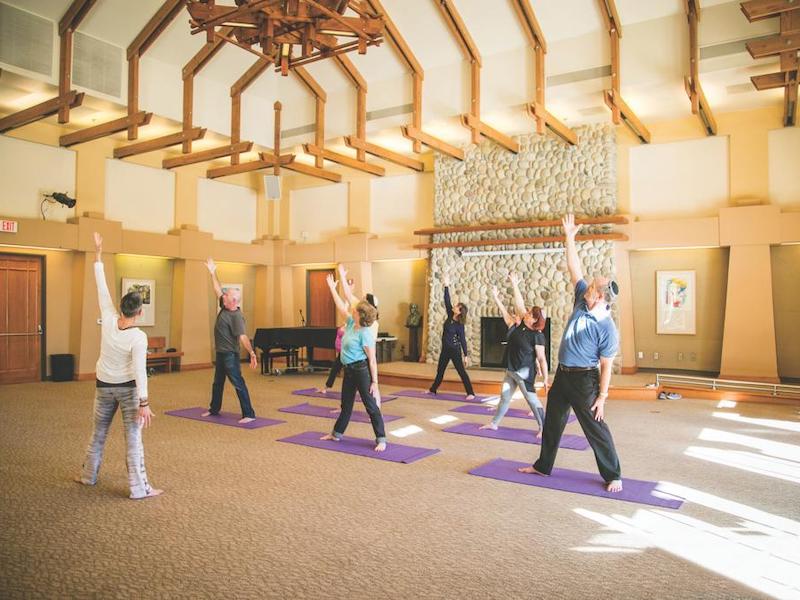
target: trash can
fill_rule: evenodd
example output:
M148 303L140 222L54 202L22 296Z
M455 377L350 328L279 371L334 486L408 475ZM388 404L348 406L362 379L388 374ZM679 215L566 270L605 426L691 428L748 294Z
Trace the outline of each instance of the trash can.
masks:
M52 354L50 357L50 361L51 381L72 381L74 378L74 355L68 354Z

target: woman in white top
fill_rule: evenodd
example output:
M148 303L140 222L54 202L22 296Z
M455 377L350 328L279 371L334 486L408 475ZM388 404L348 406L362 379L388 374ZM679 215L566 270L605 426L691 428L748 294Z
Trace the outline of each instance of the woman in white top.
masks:
M131 292L122 297L119 315L116 311L107 286L102 260L102 237L95 231L96 260L94 269L102 320L100 354L96 366L96 395L94 407L94 430L88 448L81 476L76 480L85 485L95 485L102 459L106 438L117 407L121 409L127 448L126 459L131 499L138 499L162 495L163 490L152 488L148 482L145 468L141 429L150 425L153 415L148 402L146 367L147 335L133 324L142 311L142 299L139 293Z

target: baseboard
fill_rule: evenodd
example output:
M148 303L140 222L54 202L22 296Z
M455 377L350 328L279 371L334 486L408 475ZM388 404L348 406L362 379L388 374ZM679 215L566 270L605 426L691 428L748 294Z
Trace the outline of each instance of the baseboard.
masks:
M210 362L206 363L180 364L180 371L189 371L196 370L209 369L213 367L213 363Z

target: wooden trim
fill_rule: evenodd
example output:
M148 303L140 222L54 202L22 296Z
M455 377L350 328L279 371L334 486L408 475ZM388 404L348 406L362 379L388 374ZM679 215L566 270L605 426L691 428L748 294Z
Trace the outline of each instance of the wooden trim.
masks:
M183 154L176 157L164 159L162 162L162 168L169 169L207 161L225 157L244 152L249 152L252 148L254 142L245 141L209 149L191 154Z
M171 23L183 8L184 4L183 0L166 0L159 9L142 29L127 48L127 58L129 61L135 56L140 57L155 41L158 37Z
M477 46L470 34L462 18L451 0L435 0L438 7L448 26L457 39L458 44L465 56L466 60L477 62L478 66L482 66L482 59Z
M273 61L272 59L259 58L241 77L231 86L230 93L231 97L242 94L256 79L264 73Z
M612 31L617 31L618 37L622 38L622 25L616 7L615 0L598 0L599 7L607 30Z
M86 15L96 2L96 0L74 0L59 21L58 28L58 32L60 36L64 35L67 31L75 31Z
M316 156L320 156L325 159L338 164L374 175L381 176L385 176L385 168L361 161L351 157L319 147L313 144L303 144L304 151L308 154Z
M273 106L274 110L274 143L273 154L275 158L273 170L273 173L276 177L280 175L281 162L279 159L281 152L281 117L282 105L279 101L275 101Z
M418 141L432 149L462 161L464 160L464 151L459 148L426 133L412 126L402 126L401 129L403 136L412 141Z
M193 140L201 139L205 136L207 129L196 127L193 129L172 134L120 147L114 149L114 158L118 159L163 149L175 145L182 144L187 137Z
M420 76L424 75L423 69L413 53L410 47L384 8L379 0L365 0L372 10L375 13L383 16L386 31L392 45L400 57L409 67L413 73Z
M85 93L72 90L65 95L56 97L15 113L10 114L0 119L0 134L37 121L48 117L59 112L62 105L66 104L71 109L81 106Z
M460 233L478 231L495 231L509 229L553 227L560 227L562 223L561 219L551 219L547 220L495 223L438 228L428 228L416 230L412 233L415 235L431 235L451 233ZM578 217L574 219L576 224L596 225L601 224L617 224L622 225L630 223L626 216L616 216L596 217Z
M578 137L574 130L570 129L538 103L528 104L528 111L537 121L543 127L547 128L557 136L570 145L576 145L578 142Z
M317 99L321 100L323 103L327 101L327 95L325 91L312 75L302 66L298 66L293 69L293 71L296 76L307 88L315 97Z
M785 52L797 52L800 48L800 33L791 34L781 33L765 38L751 41L746 43L746 47L752 58L755 59L778 55Z
M750 23L752 22L778 16L785 12L789 12L800 8L795 0L748 0L740 3L740 8L743 13Z
M357 150L362 150L366 153L399 165L408 168L421 172L425 170L423 162L376 145L353 136L345 136L344 139L346 145Z
M462 124L483 136L490 139L499 145L516 154L519 152L519 143L511 137L491 127L471 114L466 114L461 116Z
M59 142L60 146L68 147L73 145L87 142L111 135L126 130L131 126L145 126L150 123L153 113L141 111L131 116L126 116L95 126L64 135L59 138Z
M604 100L606 104L610 109L619 111L622 122L637 136L642 143L650 143L651 136L649 131L622 99L621 96L615 94L613 90L604 90Z
M214 41L208 42L185 64L182 70L182 78L192 77L198 73L221 49L226 40L217 37ZM224 27L218 32L220 36L226 36L230 34L233 29L232 27Z
M760 91L784 87L791 84L789 77L790 77L790 72L782 71L779 72L756 76L751 76L751 81L756 89Z
M461 247L473 247L503 245L515 245L562 242L566 239L562 236L548 236L521 238L513 238L486 240L454 241L419 244L413 245L413 249L427 249ZM610 233L606 234L595 234L579 235L575 237L577 241L599 240L612 241L628 241L628 235L620 233Z
M335 56L334 59L345 74L357 88L362 89L366 92L368 90L366 81L347 55L341 54Z
M274 156L260 152L260 160L215 168L207 170L207 178L212 179L220 177L270 168L274 167L276 161ZM284 166L292 162L296 158L294 154L280 156L280 161Z
M521 23L524 32L528 38L529 42L534 49L541 48L543 53L547 53L547 46L545 37L542 31L529 0L512 0L512 5Z
M709 104L703 92L699 78L699 56L698 23L700 19L699 4L698 0L685 0L689 30L690 47L689 52L689 76L685 78L685 88L691 104L691 112L699 117L707 135L717 135L717 125Z
M283 165L283 168L289 170L337 183L339 183L343 180L341 174L314 166L298 162L291 162L293 163Z

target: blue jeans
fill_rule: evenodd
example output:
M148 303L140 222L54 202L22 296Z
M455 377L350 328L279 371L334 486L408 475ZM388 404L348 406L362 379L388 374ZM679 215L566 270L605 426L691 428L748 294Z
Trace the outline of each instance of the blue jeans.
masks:
M248 389L241 373L240 358L238 352L216 352L215 374L212 389L212 397L209 412L215 415L220 412L222 403L222 395L226 377L230 380L236 391L239 401L243 418L255 418L255 414L251 403Z

